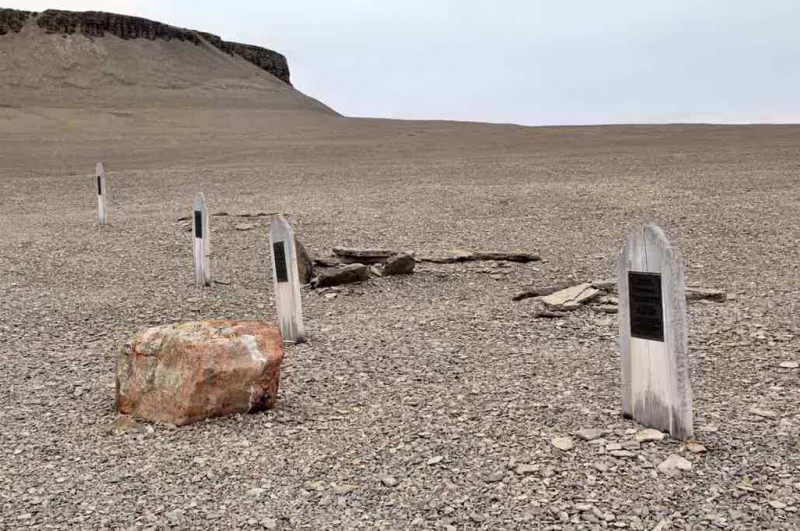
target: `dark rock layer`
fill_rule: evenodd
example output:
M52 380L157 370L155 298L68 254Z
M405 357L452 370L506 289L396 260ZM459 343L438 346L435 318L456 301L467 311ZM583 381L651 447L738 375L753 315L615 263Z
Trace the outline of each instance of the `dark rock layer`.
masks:
M37 25L48 33L66 35L80 33L88 37L101 37L108 34L124 39L172 40L187 41L199 46L205 41L225 53L241 57L290 85L290 74L286 58L280 53L256 46L225 41L213 34L176 27L142 18L103 12L76 12L56 10L48 10L39 14L31 12L8 9L0 9L0 35L12 32L19 32L30 18L34 18Z
M0 35L4 35L10 32L19 32L33 13L30 12L7 9L0 9Z

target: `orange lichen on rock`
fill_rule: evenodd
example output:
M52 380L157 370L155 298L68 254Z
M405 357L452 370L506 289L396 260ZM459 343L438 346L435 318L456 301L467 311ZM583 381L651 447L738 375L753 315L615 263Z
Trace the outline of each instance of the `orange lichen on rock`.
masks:
M147 420L183 425L211 417L259 411L273 407L277 399L281 364L283 356L282 343L277 326L257 321L209 320L161 326L142 331L120 350L117 361L116 388L116 404L119 412Z

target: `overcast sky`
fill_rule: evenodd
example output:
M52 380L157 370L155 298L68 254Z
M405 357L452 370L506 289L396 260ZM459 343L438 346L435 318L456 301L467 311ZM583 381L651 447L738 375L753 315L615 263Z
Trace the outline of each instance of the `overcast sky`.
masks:
M141 16L184 27L218 33L223 39L265 46L287 55L294 86L347 115L418 119L423 118L508 122L532 125L637 122L800 122L800 0L228 0L224 1L182 0L0 0L0 6L40 11L47 8L108 11Z

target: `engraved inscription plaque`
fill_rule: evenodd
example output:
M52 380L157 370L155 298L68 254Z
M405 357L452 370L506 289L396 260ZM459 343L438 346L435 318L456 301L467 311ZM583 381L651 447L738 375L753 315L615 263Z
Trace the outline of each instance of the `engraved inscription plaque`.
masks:
M99 174L97 177L97 191L98 195L102 195L102 188L101 177Z
M276 281L280 283L284 282L288 282L288 274L284 241L273 242L273 250L275 263Z
M195 237L196 238L203 239L203 223L202 212L196 209L194 212Z
M630 311L630 328L632 337L662 342L664 341L664 320L662 302L662 288L661 275L657 273L649 273L628 271L628 276Z

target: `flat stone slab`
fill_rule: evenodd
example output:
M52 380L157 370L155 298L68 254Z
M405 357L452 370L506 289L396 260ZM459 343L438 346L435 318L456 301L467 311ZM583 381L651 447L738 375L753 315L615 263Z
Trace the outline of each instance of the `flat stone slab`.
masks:
M392 256L399 254L397 250L377 249L361 249L337 247L332 249L333 253L341 259L345 263L376 264L385 262Z
M370 268L366 265L360 264L349 264L341 267L323 270L319 274L312 284L317 288L321 288L365 281L370 278Z
M542 297L542 301L549 310L573 310L589 302L599 296L602 292L594 287L589 283L579 284L563 290L558 291L546 296Z
M687 301L708 300L715 302L725 302L727 299L727 295L724 291L715 289L694 287L686 287L685 292Z

